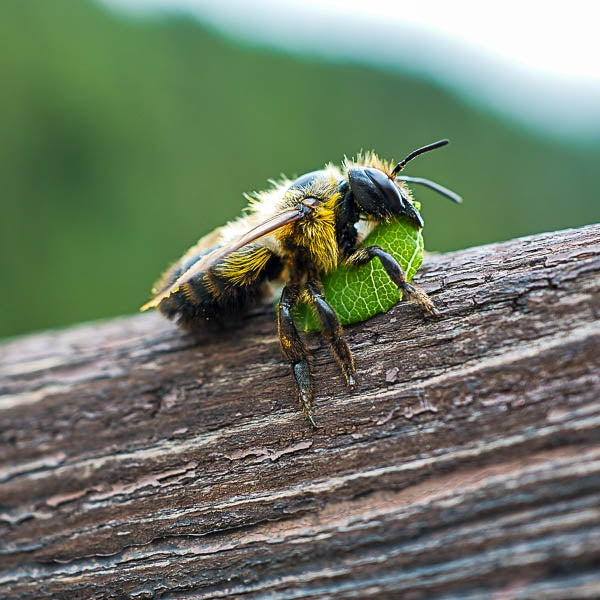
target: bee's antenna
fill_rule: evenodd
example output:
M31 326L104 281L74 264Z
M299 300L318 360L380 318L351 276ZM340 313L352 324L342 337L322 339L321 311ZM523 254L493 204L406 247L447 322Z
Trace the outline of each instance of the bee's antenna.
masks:
M403 182L419 184L429 188L448 198L455 203L462 203L462 198L456 193L442 185L427 179L402 175L397 177L396 179Z
M392 179L401 171L408 162L416 157L421 154L438 148L447 145L450 141L447 139L443 139L420 148L414 151L409 154L401 161L395 166L389 177Z

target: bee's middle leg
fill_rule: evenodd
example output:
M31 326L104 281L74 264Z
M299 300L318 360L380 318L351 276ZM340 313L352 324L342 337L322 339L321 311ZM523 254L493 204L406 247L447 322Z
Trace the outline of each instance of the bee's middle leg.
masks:
M289 284L284 287L277 309L278 331L282 352L291 365L292 372L298 393L301 409L312 425L316 427L312 410L312 403L314 394L309 362L308 358L309 354L305 344L299 335L292 318L292 310L300 298L301 290L297 285Z
M336 313L326 300L323 293L323 289L320 282L313 279L307 283L306 288L310 301L314 308L321 324L323 334L329 342L332 353L343 373L348 387L352 389L356 388L356 380L354 360L350 349L347 343L343 337L343 331Z

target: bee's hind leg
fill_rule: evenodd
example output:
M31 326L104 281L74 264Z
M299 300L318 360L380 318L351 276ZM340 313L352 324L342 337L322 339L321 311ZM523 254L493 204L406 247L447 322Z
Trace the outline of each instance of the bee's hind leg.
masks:
M333 355L344 375L348 387L353 390L356 386L356 378L354 360L350 349L347 343L343 337L343 330L335 312L324 297L322 285L318 280L313 279L308 281L306 287L306 291L311 304L315 310L322 327L322 333L329 343Z
M307 347L299 335L292 318L292 310L299 300L301 291L299 285L289 284L284 287L278 306L277 312L279 337L282 351L285 357L290 363L299 398L300 405L303 412L313 426L317 426L313 418L312 403L314 394Z

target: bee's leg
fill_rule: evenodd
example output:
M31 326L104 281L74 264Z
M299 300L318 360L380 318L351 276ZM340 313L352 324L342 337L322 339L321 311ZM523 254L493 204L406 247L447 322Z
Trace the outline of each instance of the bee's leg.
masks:
M307 283L306 288L310 301L315 310L322 327L322 332L328 341L333 355L344 375L348 387L354 389L356 385L355 367L353 357L351 351L343 337L343 331L337 316L335 312L325 299L322 286L320 282L313 279Z
M284 287L278 306L277 312L279 337L282 351L286 359L290 362L294 379L298 392L300 405L303 412L312 425L316 427L312 411L313 389L312 380L308 358L308 351L293 322L292 311L299 299L301 290L299 286L291 284Z
M425 291L418 286L407 282L405 275L398 261L391 255L378 246L370 246L356 249L346 260L346 263L350 265L359 266L366 264L375 257L379 258L386 272L390 278L398 287L405 297L419 305L423 310L436 317L442 316L440 312Z

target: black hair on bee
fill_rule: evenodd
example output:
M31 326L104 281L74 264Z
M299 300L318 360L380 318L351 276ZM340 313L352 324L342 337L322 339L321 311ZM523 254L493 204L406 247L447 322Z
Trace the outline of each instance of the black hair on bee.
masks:
M293 321L292 311L299 302L306 302L312 307L349 388L356 387L355 364L337 316L325 298L320 278L340 265L361 266L378 257L389 277L406 297L432 316L441 316L433 302L421 288L408 282L400 265L393 256L378 246L358 247L366 232L378 223L403 216L420 228L424 225L405 183L414 183L428 187L455 202L462 202L458 195L437 183L427 179L398 175L408 162L423 153L446 145L449 140L440 140L412 152L395 165L382 160L373 152L358 156L355 161L345 161L341 168L329 165L324 169L305 174L292 181L285 179L266 191L247 196L250 203L245 215L205 236L164 274L153 289L154 297L140 309L158 308L168 318L176 318L183 327L194 328L207 321L223 322L257 302L267 293L267 282L279 279L285 284L277 308L278 331L283 355L290 364L301 409L312 425L316 427L312 407L314 392L308 350ZM357 225L360 221L364 225L360 234Z

